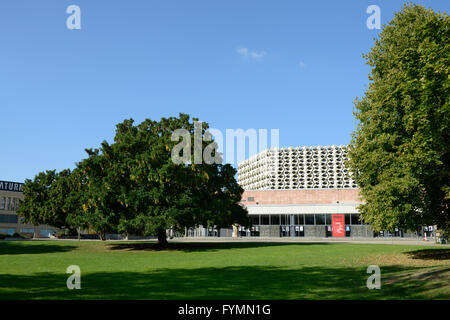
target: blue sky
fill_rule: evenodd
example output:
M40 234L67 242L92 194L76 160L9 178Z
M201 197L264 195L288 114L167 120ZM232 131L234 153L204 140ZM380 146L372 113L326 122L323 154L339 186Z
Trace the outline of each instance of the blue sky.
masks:
M98 147L102 140L112 141L116 124L131 117L139 123L146 118L157 119L184 112L197 117L218 129L280 129L280 146L289 146L347 144L354 129L353 100L363 94L368 82L369 69L361 55L369 50L379 31L366 28L367 6L374 4L381 8L381 23L387 23L405 1L259 1L235 0L219 1L203 0L125 1L75 0L36 1L4 0L0 4L0 104L1 136L0 180L22 181L43 170L73 168L74 163L85 157L84 148ZM66 26L66 8L73 3L81 8L81 30L69 30ZM449 11L449 1L415 1L437 11Z

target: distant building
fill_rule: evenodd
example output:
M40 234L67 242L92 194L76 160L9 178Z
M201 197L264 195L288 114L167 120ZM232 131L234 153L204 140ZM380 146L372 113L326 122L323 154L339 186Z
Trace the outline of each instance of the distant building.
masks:
M45 225L33 226L35 225L25 224L21 223L21 218L18 217L16 212L19 206L19 200L23 200L22 188L23 184L18 182L0 181L0 234L5 234L14 235L15 233L33 236L34 237L47 237L58 229L56 228Z
M338 237L364 238L383 237L415 237L416 235L397 228L393 230L374 233L370 226L362 221L357 207L362 203L359 197L359 189L346 165L348 151L346 146L315 146L291 148L268 149L238 164L238 182L245 190L242 197L241 204L247 208L252 224L250 228L238 226L216 230L212 228L206 229L202 227L187 230L187 236L210 236L275 237L296 237L315 238ZM433 230L428 227L422 230L429 236Z
M348 159L347 146L315 146L291 148L268 149L238 164L238 182L245 190L241 203L247 208L253 226L248 229L240 227L240 236L282 237L359 237L367 238L379 236L391 236L400 237L413 236L398 229L388 232L374 233L369 225L360 220L359 213L357 207L361 204L358 187L352 177L345 163Z

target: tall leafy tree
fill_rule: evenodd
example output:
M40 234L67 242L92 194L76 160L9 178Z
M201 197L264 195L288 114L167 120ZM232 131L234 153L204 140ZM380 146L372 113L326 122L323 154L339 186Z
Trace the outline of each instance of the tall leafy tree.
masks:
M100 222L106 227L110 226L123 233L151 235L156 235L160 243L166 244L166 230L170 228L180 231L187 227L216 225L221 226L236 223L248 225L247 212L239 204L243 190L237 183L234 176L237 171L228 164L224 165L215 163L208 164L203 161L196 164L195 153L188 149L187 162L176 164L172 158L172 150L180 141L173 141L172 136L175 130L183 129L187 132L190 146L195 146L195 126L188 115L182 114L178 117L163 118L159 121L146 120L137 126L131 119L117 125L116 135L112 144L104 142L99 150L88 150L89 157L78 164L79 168L84 172L88 182L88 194L92 194L85 206L90 216L95 216L94 222ZM200 150L202 154L212 142L200 139ZM199 136L203 139L207 133L208 124L203 124Z
M88 198L87 191L88 191L86 178L81 169L75 168L65 180L65 184L67 187L67 191L60 194L65 197L62 206L65 217L66 226L72 231L76 231L80 237L81 230L87 230L90 226L90 217L85 214L86 210L85 204Z
M437 224L442 229L449 230L449 208L450 192L449 177L450 124L449 85L450 43L449 16L445 13L436 13L419 5L405 5L383 29L369 54L364 55L372 69L369 78L371 82L363 98L355 100L355 114L358 124L351 143L349 153L349 165L356 181L361 189L361 195L365 203L360 206L362 217L376 230L393 230L396 226L416 230L421 225Z
M22 217L24 222L35 224L46 224L61 227L65 225L64 199L67 192L64 181L70 174L70 170L65 170L59 173L54 170L38 173L33 180L27 179L23 186L23 191L24 199L20 204L18 211L18 215Z
M161 244L167 244L166 230L170 228L179 231L200 225L207 227L214 225L220 227L238 223L242 225L249 225L247 211L239 205L243 191L235 179L236 170L228 164L222 165L220 156L216 151L217 146L208 134L208 123L198 129L188 115L181 113L179 117L162 118L159 122L148 119L136 126L132 119L118 123L114 142L110 144L104 141L98 149L86 149L88 157L79 162L73 171L65 170L60 173L53 171L38 174L34 180L26 182L24 188L24 200L20 214L33 223L47 223L58 226L67 224L73 228L90 228L98 233L101 239L105 239L106 233L119 233L157 236ZM173 138L173 133L181 129L187 134L182 140L188 145L181 153L185 161L180 163L172 159L174 147L181 142ZM203 158L204 154L220 161L206 163ZM200 153L200 161L196 161L195 151L188 147L193 145Z

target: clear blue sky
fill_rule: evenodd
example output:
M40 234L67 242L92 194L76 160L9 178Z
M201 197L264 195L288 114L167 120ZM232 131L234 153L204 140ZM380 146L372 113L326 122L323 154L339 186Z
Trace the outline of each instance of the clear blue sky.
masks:
M367 86L369 69L361 55L369 50L379 31L366 28L367 6L374 4L381 8L381 21L386 24L405 1L331 1L191 0L129 1L71 0L37 1L1 0L0 5L0 105L1 135L0 180L21 181L47 169L74 168L74 163L85 157L84 148L99 146L102 140L112 141L116 124L129 117L139 122L147 118L156 119L184 112L210 123L211 127L222 129L280 128L280 146L348 144L356 123L352 114L354 98L362 95ZM81 7L81 30L68 30L66 26L66 9L71 3ZM439 11L448 11L450 1L416 1Z

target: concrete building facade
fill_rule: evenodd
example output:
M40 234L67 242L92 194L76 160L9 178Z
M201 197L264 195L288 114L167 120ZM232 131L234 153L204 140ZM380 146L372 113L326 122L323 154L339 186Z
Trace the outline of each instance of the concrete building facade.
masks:
M270 149L264 151L238 164L238 181L245 190L279 190L302 189L356 189L358 188L345 164L348 159L347 155L348 151L346 146L318 146L316 147L302 147L292 148Z
M316 146L306 147L272 149L266 150L238 164L238 181L245 190L241 204L247 208L252 222L252 228L239 227L239 235L244 236L275 237L360 237L367 238L381 236L389 236L404 237L413 235L398 229L391 232L374 233L370 226L362 221L357 208L361 203L359 196L359 189L346 165L348 151L346 146ZM336 233L337 227L343 232ZM337 224L334 220L342 222Z

